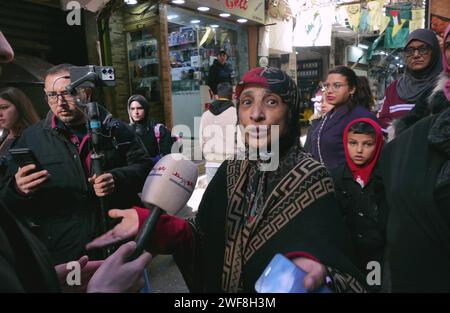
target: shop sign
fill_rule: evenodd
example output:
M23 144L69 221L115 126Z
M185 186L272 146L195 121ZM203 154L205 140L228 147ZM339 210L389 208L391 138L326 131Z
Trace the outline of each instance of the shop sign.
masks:
M229 13L233 15L247 19L255 22L264 23L265 19L265 9L264 0L213 0L207 1L207 5L204 0L193 0L188 2L204 6L205 4L210 8L219 10L225 13Z

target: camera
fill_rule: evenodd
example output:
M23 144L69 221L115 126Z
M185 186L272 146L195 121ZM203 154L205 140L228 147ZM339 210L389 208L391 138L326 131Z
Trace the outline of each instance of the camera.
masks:
M70 67L70 78L71 84L68 86L71 90L67 90L71 91L77 87L91 88L100 87L113 87L116 85L115 78L115 69L111 66L102 66L89 65L85 66L76 66Z

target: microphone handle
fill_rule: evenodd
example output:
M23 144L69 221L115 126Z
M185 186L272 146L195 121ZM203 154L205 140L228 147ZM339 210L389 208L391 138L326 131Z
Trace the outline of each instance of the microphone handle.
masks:
M139 257L143 252L145 247L148 243L152 233L155 228L157 222L163 210L158 207L153 206L150 214L147 218L143 226L138 234L135 239L136 245L136 249L132 256L128 260L128 262L132 261Z

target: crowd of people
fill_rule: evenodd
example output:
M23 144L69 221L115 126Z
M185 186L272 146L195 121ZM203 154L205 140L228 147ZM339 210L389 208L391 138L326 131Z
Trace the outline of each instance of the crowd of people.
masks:
M146 249L151 255L172 254L191 292L255 292L255 283L275 254L283 254L306 273L303 284L311 292L325 285L335 292L450 292L450 130L450 25L445 32L442 48L432 30L419 29L409 34L404 51L407 66L403 75L387 87L384 102L379 112L374 112L374 101L366 78L357 76L351 68L342 65L331 69L322 85L322 108L309 130L305 148L300 144L300 96L296 83L282 70L270 67L256 67L243 75L235 88L236 103L232 101L233 87L227 79L213 83L217 99L203 116L199 136L207 164L208 185L195 216L185 219L167 214L161 215ZM78 89L76 95L66 92L66 86L70 83L69 64L60 64L47 71L44 90L50 110L44 120L38 121L29 99L17 88L0 89L0 127L8 132L1 143L0 260L0 291L50 291L131 292L142 288L142 272L152 257L146 252L134 261L127 261L135 248L133 241L123 244L106 259L99 252L134 238L152 211L144 207L137 195L154 164L164 155L180 150L169 129L152 121L147 98L133 94L128 101L129 125L116 119L103 107L99 108L103 139L103 174L94 173L92 166L93 145L85 115L78 104L88 102L92 92L89 88ZM42 170L33 164L21 167L6 152L11 148L30 148L42 164ZM78 259L84 274L82 286L66 286L64 263ZM102 235L99 220L101 199L117 209L108 212L118 222ZM374 262L380 265L381 277L377 283L370 283L367 276ZM13 56L12 49L0 35L0 51L8 62ZM236 142L240 140L244 151L254 151L237 158ZM278 162L275 170L267 170L267 163L275 158ZM37 260L31 268L23 258ZM213 136L216 129L223 137ZM396 129L388 136L390 126Z
M48 70L45 80L45 93L50 110L45 119L38 122L34 111L23 112L31 103L23 93L13 89L2 90L0 116L0 127L12 134L6 145L17 147L29 147L46 168L36 172L36 163L19 168L10 157L6 159L5 172L1 174L0 221L0 292L58 292L62 291L93 292L135 292L143 287L142 274L152 256L146 252L134 260L127 261L137 247L134 242L123 244L111 255L103 260L97 256L87 256L85 245L97 235L99 209L95 204L99 201L95 196L119 196L114 200L115 205L121 203L127 207L135 201L133 195L140 190L152 163L132 132L122 122L113 119L102 107L103 126L114 128L114 139L124 141L123 148L106 151L105 169L109 170L100 176L91 175L89 140L86 125L86 117L75 101L86 101L90 94L90 90L80 90L77 99L64 88L70 83L69 65L63 64ZM70 261L78 261L81 278L78 285L69 284L67 277L69 272L66 264ZM10 61L14 56L14 51L0 31L0 52L2 61Z

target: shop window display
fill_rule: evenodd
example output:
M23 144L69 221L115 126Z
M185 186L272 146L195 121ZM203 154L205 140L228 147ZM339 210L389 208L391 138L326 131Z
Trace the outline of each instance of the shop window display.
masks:
M182 25L169 23L169 54L172 71L172 82L173 92L184 91L194 91L200 89L200 85L204 85L208 78L208 73L209 67L213 62L220 50L224 49L229 56L228 61L233 69L236 69L237 56L236 53L236 32L225 28L217 27L214 28L207 25L184 26Z
M229 56L227 62L232 67L235 79L239 79L240 68L243 57L246 57L237 45L238 39L243 40L238 32L239 26L228 24L216 19L203 15L193 14L185 10L170 8L168 12L169 19L168 28L168 40L172 79L172 93L199 91L202 85L207 85L209 68L221 50L225 50Z
M129 66L130 84L131 94L140 94L151 100L151 102L160 102L160 87L159 70L158 47L158 43L151 29L145 29L127 33L127 41Z
M186 125L191 131L191 137L198 137L195 124L195 117L199 118L213 100L212 92L207 84L208 80L209 69L221 50L225 50L228 56L227 62L232 69L235 83L239 80L239 75L248 70L248 46L241 43L248 43L247 30L241 25L230 23L209 15L198 14L179 8L169 7L167 12L168 20L168 37L169 55L171 70L171 80L173 125Z
M297 61L297 72L298 86L300 91L301 97L301 102L304 109L312 108L311 99L315 97L315 94L318 89L320 89L320 84L322 76L322 60L318 59L317 60L313 60Z

